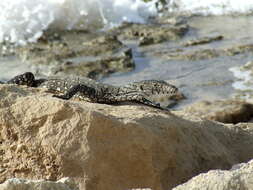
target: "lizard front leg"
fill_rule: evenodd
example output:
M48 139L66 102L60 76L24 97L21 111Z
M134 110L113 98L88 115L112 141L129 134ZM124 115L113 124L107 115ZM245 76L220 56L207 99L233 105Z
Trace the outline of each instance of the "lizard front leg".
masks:
M109 96L107 97L107 101L112 102L125 102L127 101L140 103L153 107L164 110L167 110L163 108L162 108L159 103L156 103L149 100L145 98L144 94L143 94L139 92L124 92L126 93L121 93L115 96Z

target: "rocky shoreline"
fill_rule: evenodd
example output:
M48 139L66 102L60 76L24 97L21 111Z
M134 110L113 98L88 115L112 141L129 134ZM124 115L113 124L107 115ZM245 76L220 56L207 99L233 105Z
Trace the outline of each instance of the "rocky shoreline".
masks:
M121 26L105 32L79 31L59 31L56 33L52 31L47 31L36 43L32 43L26 46L17 47L7 43L0 46L1 57L12 56L17 56L22 62L27 63L33 67L35 71L41 75L48 75L49 72L52 75L66 75L83 76L95 79L100 79L116 72L128 72L133 70L135 66L132 54L132 49L120 42L123 40L140 40L139 45L142 46L155 44L170 40L175 40L181 38L188 30L188 26L184 24L180 25L170 24L150 24L152 25L142 24L126 23Z
M230 23L232 18L222 18L217 17L218 22L214 29L207 25L202 28L198 25L199 21L203 25L209 22L214 22L214 17L206 17L201 20L197 17L186 17L180 16L172 17L166 16L153 19L147 24L123 23L122 25L107 31L83 31L79 30L65 31L45 31L44 35L39 39L37 43L32 43L26 46L18 47L5 43L0 45L1 57L13 56L17 58L18 62L40 77L46 77L50 75L67 76L65 75L84 76L98 80L103 80L107 83L112 84L119 85L135 81L150 79L161 79L173 84L183 89L188 95L189 102L192 103L194 99L200 100L204 100L210 97L204 97L206 90L214 94L210 95L217 99L231 98L236 93L232 86L237 80L229 70L229 68L244 64L249 61L253 51L253 44L243 32L241 35L235 35L232 31L239 29L239 26L227 31L224 26L220 26L219 19L226 21ZM239 23L241 18L237 18ZM226 75L222 74L226 71Z
M195 21L180 16L171 18L165 17L151 20L149 24L125 23L106 32L82 31L46 31L37 43L32 43L27 46L18 47L11 44L0 44L1 57L15 56L20 60L30 66L37 75L84 76L99 80L118 73L126 73L134 70L139 57L152 57L161 69L156 72L155 79L170 81L181 89L190 102L190 105L182 106L178 110L164 111L138 104L129 103L114 105L98 104L75 100L63 101L40 89L12 85L0 84L0 190L27 190L31 189L46 190L50 189L55 190L128 190L132 189L165 190L203 189L214 190L253 190L253 125L252 121L253 113L252 90L231 90L232 86L238 81L227 73L224 75L223 71L229 72L226 64L239 65L236 61L252 60L253 42L243 35L237 39L237 34L225 33L223 25L213 33L204 28L204 32L197 27L199 20ZM236 69L242 72L247 72L252 77L252 61ZM216 90L217 94L225 98L212 98L211 92ZM244 80L244 86L252 87L251 80ZM202 99L193 104L191 98ZM202 20L202 25L209 23ZM131 41L136 46L132 48ZM139 76L137 80L144 80ZM206 99L200 97L206 95ZM193 73L192 77L186 78Z
M35 180L42 179L53 181L59 180L64 177L69 177L78 185L72 188L67 185L59 187L55 184L45 185L44 189L51 187L56 189L67 190L78 188L82 190L92 190L96 189L111 190L147 188L158 190L170 189L187 181L198 174L214 169L229 169L236 164L249 161L253 154L253 127L252 123L225 124L178 112L163 111L138 104L112 105L98 104L75 100L67 101L57 99L43 90L13 85L1 84L0 89L0 124L1 128L0 145L0 181L4 184L0 184L0 190L6 190L11 187L18 189L21 182L5 180L15 177ZM243 177L238 169L237 178L242 176L240 184L246 184L244 189L250 189L252 182L252 161L244 167L248 172L247 177ZM24 189L32 187L37 183L38 187L41 182L26 182L21 180L22 184L27 184ZM187 184L185 189L190 189ZM182 185L178 189L184 189ZM215 188L210 185L210 189Z

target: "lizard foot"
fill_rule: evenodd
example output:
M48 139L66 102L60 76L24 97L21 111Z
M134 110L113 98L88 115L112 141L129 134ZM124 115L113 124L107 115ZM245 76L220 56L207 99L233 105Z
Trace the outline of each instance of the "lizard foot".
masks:
M64 95L55 95L51 96L53 97L65 100L69 100L70 98Z

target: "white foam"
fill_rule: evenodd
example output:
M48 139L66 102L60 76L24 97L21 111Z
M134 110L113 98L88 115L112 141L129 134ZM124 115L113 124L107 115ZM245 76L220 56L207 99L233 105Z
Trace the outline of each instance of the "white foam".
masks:
M253 89L253 85L251 81L252 81L252 72L248 70L245 70L239 67L235 67L228 69L233 73L235 77L239 79L239 81L235 81L232 85L236 90L243 90L241 91L247 90L251 90Z
M42 35L43 31L49 28L49 27L57 29L88 28L100 28L113 26L121 23L124 21L144 23L148 17L156 14L155 1L147 3L145 3L141 0L0 0L0 42L7 41L19 44L24 44L27 42L34 42Z
M158 0L146 3L141 0L0 0L0 42L7 41L19 44L25 44L28 42L34 42L42 35L44 30L51 28L61 30L77 28L90 29L90 30L115 26L125 21L143 23L151 16L157 15L156 5L155 5ZM253 1L247 0L165 0L168 4L169 11L180 13L181 12L189 12L197 14L212 14L217 15L235 13L249 13L253 12Z
M166 1L169 3L169 7L168 5L170 11L179 13L182 12L187 12L195 14L208 15L219 15L239 13L240 14L245 14L252 13L253 11L253 1L249 0L168 0Z

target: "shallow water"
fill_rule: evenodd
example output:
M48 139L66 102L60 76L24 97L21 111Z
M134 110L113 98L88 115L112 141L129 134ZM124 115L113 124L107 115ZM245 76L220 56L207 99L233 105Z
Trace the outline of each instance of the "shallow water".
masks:
M247 14L252 13L253 2L248 0L239 0L241 1L235 0L179 0L181 1L175 0L167 0L168 3L169 1L169 10L173 12L182 13L186 13L184 12L203 15L218 15L237 14Z
M139 48L135 43L124 42L133 48L135 60L137 66L134 72L123 74L115 74L110 77L103 80L104 82L116 84L122 84L134 81L149 79L158 79L165 80L174 84L179 87L182 92L187 96L187 98L182 105L188 104L198 100L206 100L225 99L233 96L236 91L233 87L234 81L238 80L229 69L232 67L240 66L253 59L253 54L250 53L240 54L233 56L218 56L220 57L204 60L191 61L173 60L165 59L154 55L154 52L169 49L178 48L183 42L193 38L199 38L207 36L211 36L219 34L224 36L223 40L214 42L207 44L188 47L184 49L197 50L208 48L224 48L244 44L248 44L253 43L253 39L251 37L253 30L253 16L247 16L233 17L227 16L221 16L217 17L193 17L189 22L189 24L192 28L188 35L180 41L176 42L170 42L144 48Z
M0 0L0 42L7 41L19 44L25 44L28 42L36 42L37 39L42 36L43 32L44 31L50 28L65 30L76 29L88 29L90 30L106 28L120 24L124 21L144 23L149 16L157 15L157 11L155 7L155 1L146 3L141 0L32 0L18 0L14 1L6 0Z
M173 42L167 42L160 44L143 47L139 47L137 41L122 41L128 46L132 48L134 58L136 67L134 71L127 73L117 73L101 80L104 82L117 85L125 84L130 82L151 79L158 79L165 80L179 87L182 92L186 95L187 99L183 101L180 105L186 105L199 100L206 100L225 99L233 96L236 91L233 87L235 81L239 81L230 70L230 68L243 65L253 59L253 53L243 53L232 56L220 56L213 58L193 61L187 60L172 60L165 56L160 56L156 53L162 52L161 55L166 55L167 51L180 48L185 52L208 48L221 49L234 46L253 43L251 36L253 32L253 16L240 16L238 17L224 16L214 17L192 17L188 22L191 28L187 35L181 40ZM6 80L16 75L26 71L31 71L36 73L36 69L12 57L0 59L0 69L1 73L0 80ZM205 37L216 35L223 35L225 39L211 43L195 46L183 47L182 44L190 39Z
M12 77L24 72L28 71L32 71L29 65L23 64L20 61L20 60L15 57L4 57L6 58L0 57L0 71L1 75L0 77L0 81L4 81L8 80Z

